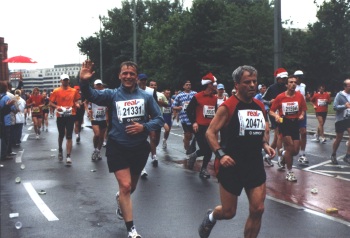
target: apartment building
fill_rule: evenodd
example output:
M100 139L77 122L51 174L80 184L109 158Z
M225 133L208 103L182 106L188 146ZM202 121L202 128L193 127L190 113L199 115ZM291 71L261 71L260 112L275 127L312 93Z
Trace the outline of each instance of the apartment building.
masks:
M30 70L22 69L15 72L10 72L10 81L13 88L17 87L20 75L22 75L24 87L24 91L32 91L34 87L38 87L40 90L47 89L48 91L52 91L55 88L60 86L60 74L68 74L71 80L69 81L73 84L77 84L78 82L77 78L82 64L77 63L75 64L70 64L54 65L54 68L50 68Z

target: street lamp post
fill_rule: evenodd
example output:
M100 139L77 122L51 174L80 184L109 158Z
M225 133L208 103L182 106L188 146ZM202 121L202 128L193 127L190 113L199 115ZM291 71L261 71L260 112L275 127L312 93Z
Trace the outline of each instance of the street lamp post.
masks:
M134 3L133 14L133 60L136 64L137 62L137 54L136 37L136 1L134 0L133 3Z
M274 3L274 70L275 70L280 67L281 67L282 63L282 45L281 32L282 28L281 19L281 0L275 0Z
M102 26L101 26L102 24L101 15L99 15L100 25L100 78L103 83L103 68L102 65L103 67L102 63L103 65L102 54Z

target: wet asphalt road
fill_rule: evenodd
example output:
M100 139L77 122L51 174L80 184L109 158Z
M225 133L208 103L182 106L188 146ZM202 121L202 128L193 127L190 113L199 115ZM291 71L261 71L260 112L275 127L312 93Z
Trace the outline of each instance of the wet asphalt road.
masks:
M116 207L115 196L118 186L113 174L108 173L106 158L98 162L91 162L92 144L92 130L86 126L82 132L82 140L79 146L74 141L72 156L73 164L70 168L57 161L57 133L54 119L50 119L49 133L43 132L40 140L36 140L30 125L25 127L25 133L29 136L16 151L23 151L23 155L10 161L1 162L1 227L0 236L8 238L23 237L127 237L124 223L116 218L115 211ZM198 237L197 229L207 209L219 205L218 183L214 177L208 180L201 180L198 176L198 172L187 170L182 144L182 128L174 127L168 143L168 147L165 151L159 145L157 153L160 161L158 168L153 168L149 160L147 167L149 178L140 180L136 191L133 195L134 221L139 232L143 237L164 238ZM300 205L295 201L285 198L278 198L268 193L262 225L259 237L350 237L350 220L329 215L316 209L311 209L306 205ZM328 171L325 176L331 177L334 184L339 180L339 173L328 172L340 169L327 163L331 142L324 145L309 142L307 149L311 170L296 164L297 169L306 174L325 173L319 170ZM238 209L235 219L218 222L212 232L211 237L243 237L243 231L248 212L248 201L243 191L239 199ZM341 179L349 185L349 166L340 162L342 172ZM35 193L45 189L47 195L40 195L36 204L29 194L31 186ZM284 175L271 173L272 180L285 184ZM346 152L343 141L339 151L339 156ZM14 227L17 221L22 222L22 228L18 230ZM10 219L9 213L19 213L19 217ZM15 177L21 177L21 183L15 184ZM343 194L338 190L338 196L349 196ZM25 164L25 170L20 168L21 164ZM314 196L315 204L318 196ZM276 168L267 168L267 171ZM329 206L333 205L331 200Z

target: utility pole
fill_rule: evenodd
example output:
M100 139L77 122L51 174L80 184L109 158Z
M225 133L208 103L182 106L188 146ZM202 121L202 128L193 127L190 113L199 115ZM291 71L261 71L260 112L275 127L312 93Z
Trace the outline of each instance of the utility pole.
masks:
M282 41L281 32L282 28L281 17L281 0L274 0L274 70L282 66Z
M101 15L99 15L100 25L100 78L103 83L103 66L102 51L102 25L101 27L102 23Z
M133 60L136 64L137 62L137 54L136 37L136 1L134 0L133 3L134 3L133 14Z

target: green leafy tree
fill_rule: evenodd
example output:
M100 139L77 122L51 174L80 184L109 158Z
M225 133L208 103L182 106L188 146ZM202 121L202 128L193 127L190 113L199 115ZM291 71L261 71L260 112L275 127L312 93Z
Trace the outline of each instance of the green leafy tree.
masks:
M310 78L314 85L317 85L321 82L325 83L328 89L334 92L342 88L341 82L350 75L350 59L349 55L350 49L350 0L330 0L320 5L317 14L318 21L309 27L310 31L310 35L307 38L307 47L305 51L309 52L309 58L304 61L306 62L310 62L309 66Z

